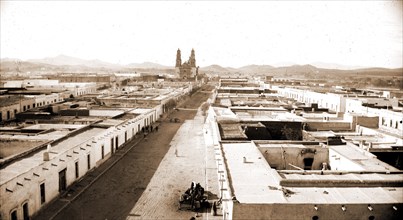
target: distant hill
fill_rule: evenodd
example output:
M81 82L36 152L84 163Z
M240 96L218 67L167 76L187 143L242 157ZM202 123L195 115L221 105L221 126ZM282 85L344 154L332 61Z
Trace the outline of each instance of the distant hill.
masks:
M145 62L141 63L133 63L126 65L126 67L131 68L148 69L171 69L175 68L171 66L166 66L156 63L148 62Z
M18 60L12 59L2 59L0 63L0 71L3 72L30 72L45 69L53 69L57 68L56 66L45 64L35 63Z
M60 56L53 57L49 57L41 59L34 59L28 60L28 62L35 63L39 63L52 65L57 66L82 66L98 68L121 68L121 66L117 64L114 64L95 59L96 60L86 60L78 58L68 56L64 55L58 55Z
M282 61L284 62L279 62L272 64L270 64L274 67L280 67L289 66L296 65L296 63L292 62Z
M156 63L151 62L133 63L126 65L114 64L98 60L86 60L64 55L60 55L55 57L49 57L42 59L33 59L25 61L19 59L7 58L1 59L0 68L0 72L31 72L35 71L50 72L68 72L72 73L93 72L107 72L130 71L156 73L164 72L169 73L174 73L174 66L166 66ZM239 74L249 74L270 75L283 77L284 76L300 76L312 78L321 78L326 79L327 76L338 77L355 76L355 75L375 77L390 76L401 77L403 74L403 68L392 69L382 68L371 68L349 69L354 67L334 64L316 62L316 65L292 65L275 67L271 65L249 65L238 68L228 67L223 67L216 64L199 68L200 73L230 75L234 73Z
M342 65L333 63L315 62L314 62L310 64L318 68L327 69L333 69L344 70L348 70L361 69L365 67L360 66L352 66Z
M268 65L246 65L248 66L244 66L237 69L238 71L246 73L265 73L269 72L275 68L275 67Z
M206 73L212 73L225 74L234 73L255 74L264 75L287 76L293 75L296 76L309 76L318 78L322 77L331 76L336 77L334 76L343 77L356 75L365 76L376 76L380 77L385 76L394 76L398 77L403 75L403 68L392 69L384 68L368 68L349 70L333 69L319 68L313 65L308 64L306 65L295 65L279 67L275 67L268 65L251 65L240 67L241 68L222 67L218 65L213 65L201 68L200 70Z
M226 68L219 65L214 64L214 65L207 66L205 67L201 67L199 71L208 72L206 73L217 72L231 72L236 70L237 69L230 68Z

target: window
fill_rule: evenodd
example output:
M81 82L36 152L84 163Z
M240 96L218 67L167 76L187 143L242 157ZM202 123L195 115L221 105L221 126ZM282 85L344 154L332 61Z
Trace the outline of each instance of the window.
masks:
M11 212L11 220L18 220L17 215L17 210L15 210Z
M91 168L91 161L90 154L88 154L87 157L87 169L90 170Z
M104 145L102 145L101 150L101 158L104 159Z
M79 176L79 165L77 160L75 163L75 175L77 179Z
M45 183L41 183L43 184L40 184L40 192L41 200L41 204L45 203L46 199L45 198Z
M27 202L23 204L23 220L29 220L29 213L28 202Z

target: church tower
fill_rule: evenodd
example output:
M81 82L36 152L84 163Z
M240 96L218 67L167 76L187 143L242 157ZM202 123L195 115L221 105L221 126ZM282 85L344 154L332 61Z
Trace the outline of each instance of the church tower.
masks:
M191 52L191 56L190 56L189 60L191 67L196 67L195 52L193 48L192 48Z
M191 70L190 70L191 72L191 76L189 77L196 77L197 73L196 62L195 56L195 52L193 48L192 48L191 52L191 56L189 58L189 62Z
M182 65L181 56L181 52L179 48L178 47L176 58L175 73L176 75L180 75L180 70Z
M177 50L176 61L176 66L174 67L180 67L182 63L181 60L181 53L180 49Z
M198 67L196 67L196 65L195 52L193 48L191 51L191 55L189 56L189 60L188 60L183 63L182 64L181 56L181 52L179 48L177 51L175 70L175 74L178 75L176 76L183 80L186 79L194 79L197 77L198 71Z

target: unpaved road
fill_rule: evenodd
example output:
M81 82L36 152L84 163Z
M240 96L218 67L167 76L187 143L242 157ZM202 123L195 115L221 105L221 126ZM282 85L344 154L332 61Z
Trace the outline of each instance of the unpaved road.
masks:
M196 110L180 110L178 111L173 111L169 118L179 118L181 123L170 123L167 119L159 125L159 131L150 133L147 138L141 141L129 151L126 155L111 168L107 171L94 183L57 215L54 219L126 219L130 211L143 193L165 155L170 148L169 144L184 120L191 119L195 116ZM183 108L196 109L212 94L206 90L197 92L190 97L179 107Z

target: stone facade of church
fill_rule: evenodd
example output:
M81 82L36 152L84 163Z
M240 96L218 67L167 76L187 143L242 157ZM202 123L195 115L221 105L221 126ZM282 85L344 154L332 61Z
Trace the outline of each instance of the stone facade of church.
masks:
M195 51L192 48L191 54L188 61L185 61L183 64L181 58L181 52L179 48L177 51L175 70L175 72L180 79L193 79L197 76L198 72L198 67L196 67Z

